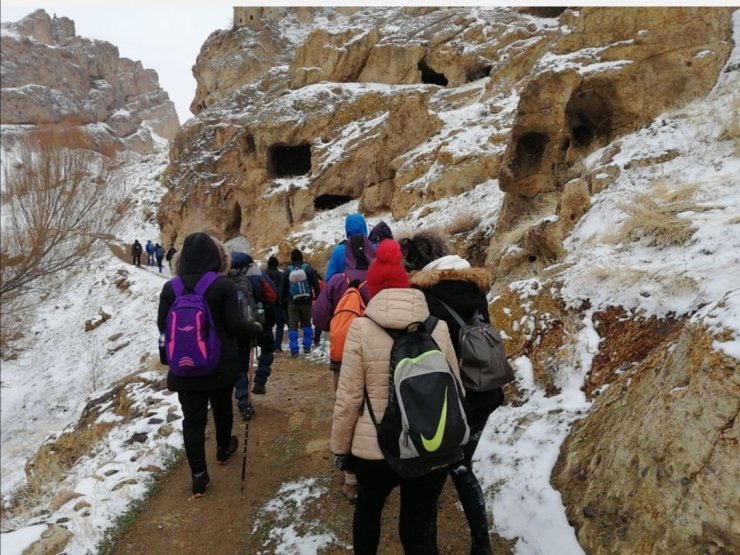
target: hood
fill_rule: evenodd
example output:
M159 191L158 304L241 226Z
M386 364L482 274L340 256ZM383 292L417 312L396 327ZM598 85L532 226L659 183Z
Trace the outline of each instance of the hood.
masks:
M374 244L378 244L383 240L388 238L392 239L393 237L391 230L387 223L382 220L376 224L371 230L368 237L370 241Z
M252 264L253 260L250 255L239 251L231 252L231 269L242 269L247 267Z
M181 276L192 275L201 275L206 272L213 271L226 274L230 266L229 256L224 244L205 233L198 232L188 235L185 239L182 249L178 253L179 257L176 262L176 273Z
M466 281L472 283L479 289L484 292L488 291L490 287L489 271L484 268L450 269L430 268L428 264L425 268L410 275L410 281L412 285L426 290L430 289L441 281L446 280Z
M357 234L367 236L368 234L367 224L361 213L355 213L347 216L345 220L345 231L348 238L352 235Z
M402 329L414 322L423 322L430 315L424 293L418 289L406 288L390 288L381 290L368 302L365 315L382 327L393 329Z

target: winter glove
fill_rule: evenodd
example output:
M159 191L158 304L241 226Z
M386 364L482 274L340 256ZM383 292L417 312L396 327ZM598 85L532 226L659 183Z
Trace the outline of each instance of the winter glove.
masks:
M344 471L351 470L354 466L354 462L352 454L346 455L340 455L334 454L332 461L333 466L340 470Z

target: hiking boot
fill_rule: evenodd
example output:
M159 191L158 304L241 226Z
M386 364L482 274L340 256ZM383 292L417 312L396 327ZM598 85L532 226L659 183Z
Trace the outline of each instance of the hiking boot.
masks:
M304 354L307 354L311 352L311 347L307 347L309 348L304 348L303 351Z
M291 357L294 358L298 358L299 356L299 352L297 351L291 351Z
M221 446L217 447L217 453L216 462L221 465L226 464L233 453L237 450L238 446L238 440L236 436L231 436L228 446Z
M207 488L210 484L210 479L208 474L205 470L201 472L192 475L192 492L194 498L199 498L204 496Z
M243 421L248 421L250 420L254 417L255 413L254 408L251 404L246 407L242 409L240 409L240 413L242 417Z
M266 393L266 388L265 384L255 383L254 382L251 392L255 394L262 395Z

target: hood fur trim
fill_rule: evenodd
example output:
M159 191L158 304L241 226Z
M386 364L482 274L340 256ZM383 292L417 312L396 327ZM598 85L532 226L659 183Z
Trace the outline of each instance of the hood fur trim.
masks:
M467 281L475 284L478 288L487 293L490 287L490 280L488 271L484 268L470 268L462 270L451 270L425 269L411 274L410 279L411 284L423 289L428 289L435 285L442 280L458 280Z

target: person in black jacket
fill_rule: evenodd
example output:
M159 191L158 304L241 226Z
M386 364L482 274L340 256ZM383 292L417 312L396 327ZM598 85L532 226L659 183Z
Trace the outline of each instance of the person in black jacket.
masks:
M450 305L467 323L477 310L486 322L490 321L486 293L489 289L488 271L481 268L472 268L468 262L456 255L449 255L446 243L438 236L428 232L423 232L400 241L404 255L404 260L407 271L412 272L410 279L412 286L424 291L430 314L446 322L456 354L460 358L459 335L460 326L440 301ZM472 458L490 414L505 401L501 387L489 391L479 392L466 389L466 400L470 409L470 439L464 450L464 459L461 464L453 465L449 470L469 525L471 536L471 555L487 555L492 553L489 534L485 501L481 487L472 469Z
M274 336L275 352L283 352L282 345L285 325L287 319L285 309L281 303L277 302L272 306L273 310L275 329ZM268 259L266 272L270 277L275 285L279 288L282 282L283 272L278 268L279 264L278 260L274 255Z
M220 360L211 374L201 377L178 377L169 372L167 378L168 390L176 391L183 411L183 437L185 449L192 476L193 497L202 497L210 482L205 453L205 430L207 422L207 409L210 401L216 432L216 463L225 464L238 446L238 439L231 434L233 421L231 393L240 373L237 351L237 336L258 335L262 328L258 323L248 322L244 319L239 307L234 283L225 276L220 276L206 291L204 298L208 306L221 343ZM187 236L175 264L175 271L184 283L186 290L192 290L202 275L211 270L223 274L229 270L229 255L223 245L205 233L194 233ZM163 287L160 296L157 323L161 335L165 331L168 313L176 298L172 284L169 280Z
M140 242L139 242L137 238L132 246L131 252L133 261L132 262L135 266L140 267L141 256L143 248Z

